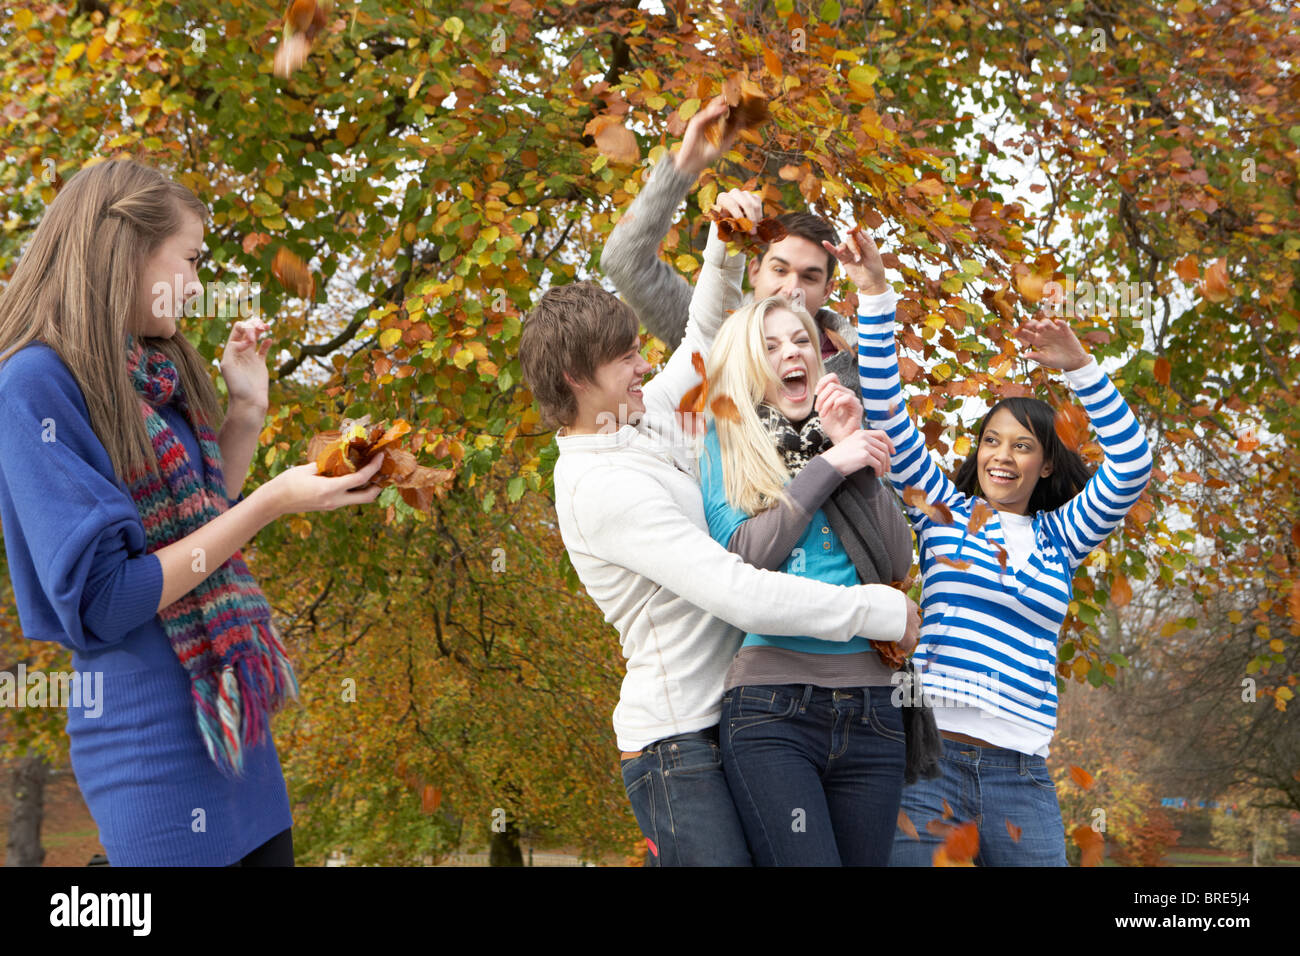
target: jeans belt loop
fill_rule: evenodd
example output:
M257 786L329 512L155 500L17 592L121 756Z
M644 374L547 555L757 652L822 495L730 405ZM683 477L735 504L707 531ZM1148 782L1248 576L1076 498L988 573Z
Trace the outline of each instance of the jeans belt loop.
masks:
M805 684L799 707L800 713L805 712L811 700L814 688L812 684Z

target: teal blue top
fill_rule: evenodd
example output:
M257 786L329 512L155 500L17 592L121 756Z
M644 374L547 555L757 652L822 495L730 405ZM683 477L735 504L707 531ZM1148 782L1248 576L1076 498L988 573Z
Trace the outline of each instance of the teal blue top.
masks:
M803 536L779 570L785 573L811 578L830 584L855 585L861 583L849 556L832 530L824 510L818 508L814 513ZM727 502L724 487L720 448L715 426L710 423L700 464L703 502L711 536L726 548L737 528L750 517ZM872 649L869 640L857 636L846 642L829 641L808 637L797 637L746 633L742 646L773 646L806 653L829 654L861 653Z

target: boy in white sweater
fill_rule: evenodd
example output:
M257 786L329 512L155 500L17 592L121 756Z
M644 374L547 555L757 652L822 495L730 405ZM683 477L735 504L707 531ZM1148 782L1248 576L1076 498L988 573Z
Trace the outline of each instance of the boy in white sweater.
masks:
M649 865L749 865L749 853L722 770L717 738L723 679L745 631L846 641L855 636L914 644L920 624L915 605L902 593L884 585L839 586L754 568L710 538L696 474L694 435L683 431L674 411L685 392L700 381L690 361L693 351L705 358L723 318L720 301L737 298L743 259L728 255L712 229L703 258L720 269L703 269L682 343L659 375L642 387L649 365L640 355L637 317L630 307L590 282L549 289L525 321L519 352L523 374L548 422L560 427L554 479L559 529L574 566L587 591L618 631L628 666L613 718L626 790L647 843ZM726 109L703 109L688 128L683 149L702 139L701 129Z

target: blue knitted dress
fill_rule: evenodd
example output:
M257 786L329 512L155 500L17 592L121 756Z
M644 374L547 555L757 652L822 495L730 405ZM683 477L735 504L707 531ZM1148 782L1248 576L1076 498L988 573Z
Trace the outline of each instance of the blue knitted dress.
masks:
M145 553L145 531L135 504L112 470L108 454L92 429L86 404L74 377L52 349L37 342L16 352L0 365L0 519L19 618L27 639L56 641L71 649L80 680L102 680L102 698L94 708L69 706L67 724L73 770L113 866L229 865L292 825L287 792L273 741L246 751L243 776L224 777L209 758L198 732L188 677L170 645L156 611L162 588L162 566L155 555ZM159 409L197 468L203 468L197 440L183 414L171 405Z

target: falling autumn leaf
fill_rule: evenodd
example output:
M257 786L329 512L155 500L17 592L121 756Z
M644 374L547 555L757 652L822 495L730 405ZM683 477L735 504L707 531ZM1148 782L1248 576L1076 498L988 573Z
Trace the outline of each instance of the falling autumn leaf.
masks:
M971 820L951 827L947 834L942 850L948 865L971 865L979 849L979 837L977 825Z
M1180 259L1174 266L1175 273L1182 279L1187 282L1192 282L1197 280L1199 276L1199 269L1195 257L1188 255Z
M962 570L971 568L971 562L963 559L953 559L941 554L933 554L935 560L942 564Z
M1104 850L1104 841L1100 833L1086 825L1079 825L1071 833L1073 842L1081 849L1081 866L1100 866Z
M942 813L942 819L946 820L955 816L947 800L941 797Z
M1159 384L1167 386L1170 384L1172 370L1170 362L1162 356L1156 359L1154 365L1153 373L1156 380Z
M1226 259L1221 258L1214 261L1207 269L1200 286L1201 295L1210 302L1222 302L1229 297L1231 290L1227 274Z
M1260 444L1255 426L1245 426L1237 431L1237 440L1236 450L1242 452L1251 452L1258 448Z
M941 524L953 524L953 519L951 511L946 504L940 502L930 503L924 491L917 487L908 487L903 490L902 497L905 504L921 511L932 520Z
M1093 786L1094 780L1091 774L1085 770L1075 765L1070 765L1069 770L1070 777L1083 789L1089 789Z
M972 535L976 534L993 514L993 509L982 500L976 500L971 510L971 514L966 527L966 532Z
M1127 579L1124 575L1116 573L1110 589L1110 597L1113 604L1117 607L1123 607L1128 605L1132 598L1132 591Z
M602 114L589 121L584 129L584 134L592 136L598 151L614 164L635 165L640 159L640 152L635 136L625 125L621 117L608 114Z
M1022 828L1019 826L1011 822L1008 817L1005 821L1007 831L1013 841L1017 843L1020 841L1022 833Z
M898 815L897 823L900 830L907 836L914 840L919 840L919 835L915 826L905 812L900 809Z
M741 415L734 401L729 396L721 395L713 400L709 407L715 417L738 424L742 421Z
M314 278L301 258L282 245L277 251L272 263L272 273L287 290L299 297L310 299L314 297L315 285Z
M1078 406L1068 402L1057 409L1054 419L1054 426L1057 436L1065 447L1072 451L1078 451L1088 434L1088 419L1086 413Z
M1006 573L1008 565L1008 553L1005 548L999 545L997 548L998 552L998 559L1002 572Z

